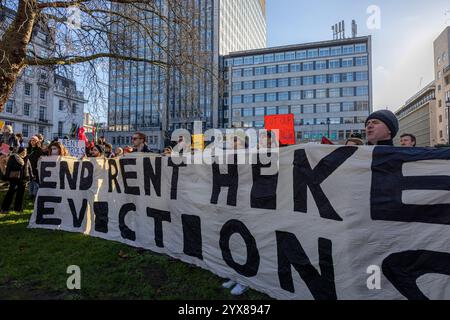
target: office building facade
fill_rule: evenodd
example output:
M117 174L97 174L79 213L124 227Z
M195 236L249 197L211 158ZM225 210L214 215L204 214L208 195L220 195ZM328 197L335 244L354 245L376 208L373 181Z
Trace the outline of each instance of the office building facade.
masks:
M168 137L173 130L181 128L192 130L194 121L202 121L204 129L219 127L219 55L227 54L232 50L247 50L266 47L265 0L199 0L196 9L198 11L202 51L209 53L203 65L209 72L202 71L192 76L181 74L177 71L164 69L144 62L137 62L111 60L109 82L108 139L115 145L130 145L132 133L138 131L144 132L148 137L148 144L155 149L162 149ZM129 39L130 47L136 48L137 55L157 61L167 59L164 52L150 39L144 37L137 30L127 29L114 31L124 35L124 39ZM145 21L154 32L156 38L163 37L165 29L172 26L165 26L161 19L143 10L139 15L140 21ZM159 0L159 6L165 6L165 0ZM176 47L176 39L170 38L166 41L173 41Z
M225 92L221 101L220 126L227 128L263 128L265 115L286 114L292 113L295 117L295 130L298 143L320 141L323 136L328 136L333 141L343 143L350 134L357 132L365 136L364 124L365 120L372 110L371 36L368 36L255 50L236 52L223 57L223 75L226 82Z
M400 136L406 133L413 134L416 138L416 147L425 147L437 145L439 143L435 134L437 126L436 107L436 91L435 82L433 81L411 98L397 111L395 113L399 121L399 133L394 140L394 145L400 145Z

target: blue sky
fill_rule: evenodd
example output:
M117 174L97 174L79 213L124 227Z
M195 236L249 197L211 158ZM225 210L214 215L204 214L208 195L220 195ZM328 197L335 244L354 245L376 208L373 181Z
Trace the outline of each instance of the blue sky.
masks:
M276 46L333 39L331 26L341 20L346 20L346 35L351 36L351 20L355 19L358 25L358 35L372 35L373 56L373 72L374 110L388 108L393 111L397 109L409 98L434 79L433 54L433 42L446 27L450 25L450 0L415 0L411 1L403 0L317 0L313 1L297 0L267 0L267 46ZM372 17L371 13L367 13L368 6L376 5L380 10L380 29L369 29L366 21Z

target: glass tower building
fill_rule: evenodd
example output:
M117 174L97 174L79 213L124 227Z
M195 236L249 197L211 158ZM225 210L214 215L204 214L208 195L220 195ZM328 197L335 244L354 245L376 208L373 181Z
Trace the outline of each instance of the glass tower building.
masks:
M367 36L255 50L231 53L223 58L222 75L226 81L225 92L221 101L220 126L227 128L263 128L265 115L285 114L294 113L297 143L320 141L323 136L328 136L333 141L342 143L352 133L358 132L365 136L364 123L372 108L371 37Z
M108 140L115 145L130 145L132 133L138 131L146 133L150 147L161 150L168 138L164 133L170 134L174 129L185 128L192 131L194 121L202 121L204 129L219 127L219 86L220 78L213 74L219 74L219 57L230 52L262 48L266 46L265 0L195 0L195 7L198 11L198 25L201 50L207 53L207 58L201 62L208 71L200 71L187 76L177 71L163 68L144 62L123 61L111 59L109 73ZM163 41L167 47L177 50L178 41L175 36L165 37L166 34L176 34L176 32L170 32L172 27L164 24L159 17L146 11L137 12L140 21L145 21L154 32L153 38L146 37L138 30L118 24L113 25L114 33L120 35L121 40L129 50L126 54L145 58L151 60L163 60L167 57L155 41ZM157 0L158 5L163 9L167 4L164 0ZM118 6L125 6L120 4L114 4Z

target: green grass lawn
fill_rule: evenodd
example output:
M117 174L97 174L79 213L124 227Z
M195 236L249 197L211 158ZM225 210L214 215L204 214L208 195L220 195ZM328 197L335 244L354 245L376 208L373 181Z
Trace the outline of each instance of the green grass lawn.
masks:
M80 234L39 229L26 229L33 209L33 203L26 197L26 208L23 213L12 212L6 215L0 215L0 299L202 299L270 299L266 295L250 290L237 298L230 295L229 290L220 288L223 280L210 272L163 255L141 250L119 243L91 237ZM78 265L81 269L81 290L68 290L65 283L70 275L66 273L68 265ZM0 190L0 202L7 191Z

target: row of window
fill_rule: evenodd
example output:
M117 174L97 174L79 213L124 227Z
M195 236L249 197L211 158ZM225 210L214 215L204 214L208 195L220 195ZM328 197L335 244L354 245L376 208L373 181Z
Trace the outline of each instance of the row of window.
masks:
M247 108L237 108L233 109L233 118L240 117L255 117L268 115L285 114L289 114L291 113L295 115L314 114L349 112L368 112L369 108L368 101L358 101L356 102L330 103L331 104L312 104L292 106L279 106L269 107Z
M232 96L232 105L239 104L269 102L284 101L308 99L313 99L336 98L343 97L364 96L368 96L368 86L360 86L358 87L330 88L331 89L317 89L279 92L255 94L235 95Z
M320 57L324 57L344 55L363 53L367 53L367 47L366 43L358 43L360 44L319 48L286 52L274 53L242 57L238 57L233 59L227 59L225 62L226 65L231 65L235 66L267 63L288 61L297 60L311 59Z
M32 91L33 85L29 83L24 83L24 95L27 96L32 96ZM39 96L41 100L46 100L47 93L47 89L43 87L39 87Z
M368 62L368 56L362 56L360 57L356 57L341 59L325 60L306 62L300 63L284 64L265 66L233 69L232 74L233 78L242 77L248 77L266 75L281 73L296 72L320 70L344 68L359 66L367 66Z
M262 80L246 81L238 81L232 83L232 91L248 90L282 87L296 86L319 85L333 83L361 81L368 81L368 71L363 71L361 72L354 72L331 74L325 74L313 76L294 77Z
M15 113L14 106L14 100L8 100L5 106L5 112L8 113ZM23 106L23 115L26 116L31 116L32 108L31 104L26 102L25 102ZM45 119L46 111L47 107L45 106L40 106L39 112L40 118L41 119ZM78 109L77 104L73 103L72 106L72 113L76 113ZM60 111L64 110L64 101L60 100L59 103L59 109Z
M333 118L299 118L294 120L295 126L316 125L327 125L329 120L329 125L350 124L364 124L367 118L368 117L337 117ZM264 127L264 120L259 120L257 121L232 121L232 127L237 128L260 128Z

